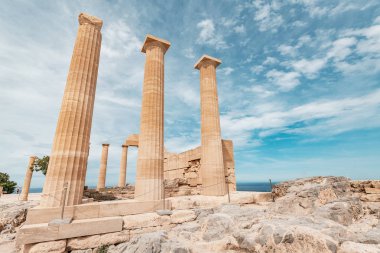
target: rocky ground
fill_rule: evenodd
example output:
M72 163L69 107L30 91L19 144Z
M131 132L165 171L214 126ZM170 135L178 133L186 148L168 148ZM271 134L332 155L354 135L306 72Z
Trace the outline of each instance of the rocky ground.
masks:
M113 234L86 237L68 240L67 246L60 246L60 242L53 242L54 246L45 244L37 244L29 252L62 252L67 251L77 253L107 252L111 253L134 252L171 252L175 253L198 252L261 252L316 253L380 253L380 181L354 181L341 177L315 177L281 183L273 189L274 202L262 202L254 204L225 204L212 208L194 208L190 210L176 210L171 213L145 214L124 219L124 228L129 228L135 226L150 226L132 234L126 230ZM163 225L167 220L169 225ZM0 243L0 252L3 252ZM4 227L9 223L10 218Z
M25 202L17 200L19 195L13 194L11 195L4 195L0 199L0 252L3 253L13 252L15 247L14 242L18 228L24 223L28 209L38 205L39 201L37 196L31 194L30 201Z

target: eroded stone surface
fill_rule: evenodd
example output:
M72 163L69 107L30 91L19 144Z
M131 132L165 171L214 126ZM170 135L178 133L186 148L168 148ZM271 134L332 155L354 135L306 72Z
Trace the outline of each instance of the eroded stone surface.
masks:
M363 202L360 197L366 194L365 190L358 192L356 188L352 189L351 183L347 178L317 177L288 182L283 185L278 185L277 189L285 189L282 197L276 197L276 202L267 202L239 204L235 203L227 204L220 203L212 207L201 207L196 205L190 210L173 210L171 214L161 216L155 213L128 216L124 217L125 224L122 232L78 238L68 240L68 250L94 250L102 245L110 245L109 252L225 252L286 253L322 252L331 253L379 252L380 238L380 202ZM196 198L200 196L180 197L183 198ZM220 197L207 197L211 199Z

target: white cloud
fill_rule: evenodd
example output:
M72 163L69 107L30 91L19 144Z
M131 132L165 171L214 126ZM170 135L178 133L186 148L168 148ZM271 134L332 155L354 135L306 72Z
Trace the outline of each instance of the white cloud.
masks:
M234 113L230 113L221 117L223 132L237 135L242 134L246 136L248 134L252 135L258 130L258 135L263 137L276 134L281 132L319 136L332 136L340 133L357 129L373 128L380 127L380 118L376 116L380 114L380 89L363 96L346 98L327 101L325 100L319 100L291 108L284 108L280 111L278 107L268 107L271 111L267 110L259 115L253 116L251 111L242 117L236 117ZM297 123L302 123L298 128L291 127Z
M277 64L279 62L276 58L272 57L267 57L263 63L264 65L268 65Z
M256 74L260 74L264 69L264 67L260 65L256 66L254 66L249 69Z
M282 55L286 56L290 56L294 57L297 53L297 51L295 47L290 46L282 44L283 45L280 45L277 49Z
M224 49L228 47L226 43L221 35L216 33L215 25L214 24L213 20L209 19L207 19L200 21L197 25L197 26L200 30L200 32L197 41L198 44L203 44L215 47L217 49Z
M201 29L198 39L203 42L205 42L211 40L215 35L215 27L213 22L211 19L207 19L202 21L197 24L197 27Z
M375 18L374 23L375 24L380 24L380 16L379 16Z
M342 38L335 41L333 43L332 47L327 54L327 58L329 59L332 58L337 61L339 61L343 60L352 53L352 51L351 47L355 45L357 42L358 41L354 38L350 37L348 38Z
M223 74L223 75L227 76L231 74L234 70L233 68L229 67L223 67L225 68L221 68L217 70Z
M245 26L243 25L238 25L240 26L235 26L234 29L235 32L238 33L242 34L246 32Z
M300 84L299 77L300 79L300 74L296 72L284 72L276 70L272 70L268 72L267 72L266 76L276 85L278 86L281 91L289 91L293 89Z
M310 35L305 35L301 36L298 40L298 44L297 42L296 48L299 48L305 45L306 43L306 45L312 41L312 37L311 39Z
M326 62L326 60L324 59L317 59L311 60L301 59L301 60L293 62L292 65L295 71L296 71L303 74L310 79L312 79L316 78L319 71L325 66Z
M184 50L184 55L186 58L193 59L195 58L195 56L193 48L188 48Z
M276 93L274 92L269 90L262 86L258 85L254 85L250 87L247 90L254 93L259 97L262 98L266 98L274 95Z
M284 21L280 13L274 12L277 10L281 7L279 3L275 2L270 3L265 3L262 1L257 1L253 3L256 9L254 20L258 22L260 32L269 31L267 30L274 32L282 25Z
M299 20L298 20L294 22L293 21L292 26L297 27L303 27L307 25L307 23Z
M103 41L101 50L102 56L110 58L118 58L128 56L140 50L142 45L142 41L140 41L130 27L122 20L117 21L109 24L104 27L103 36L104 41Z

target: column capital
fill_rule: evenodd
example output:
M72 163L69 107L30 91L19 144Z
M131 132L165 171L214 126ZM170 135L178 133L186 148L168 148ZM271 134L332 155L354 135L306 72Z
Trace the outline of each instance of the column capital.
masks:
M165 54L171 44L169 41L156 37L148 33L145 39L142 47L141 52L145 53L147 48L150 44L154 43L161 46L163 49Z
M202 65L206 64L207 63L212 64L216 67L222 63L223 62L219 59L212 57L208 55L203 55L196 63L194 66L195 69L200 69Z
M124 144L120 147L124 147L122 148L127 147L129 146Z
M102 146L109 146L111 144L102 144Z
M102 28L103 22L100 18L93 16L90 15L85 13L80 13L78 17L79 24L81 25L85 24L89 24L95 26L99 31Z

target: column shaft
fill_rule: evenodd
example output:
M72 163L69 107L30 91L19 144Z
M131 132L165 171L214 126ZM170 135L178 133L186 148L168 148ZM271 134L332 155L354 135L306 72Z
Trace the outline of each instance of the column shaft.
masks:
M142 51L146 53L146 58L144 78L143 89L141 117L137 166L135 192L135 199L144 200L157 200L163 198L163 173L164 151L164 61L164 55L168 46L157 40L148 41L148 35Z
M36 158L35 156L30 156L28 166L26 170L26 173L23 186L22 189L21 198L19 198L23 201L27 201L32 177L33 173L33 165Z
M100 164L100 168L97 187L98 190L103 189L105 188L106 174L107 165L108 157L108 152L109 144L103 144L102 149L101 160Z
M119 178L118 187L125 187L126 185L126 181L127 165L128 147L129 146L123 145L122 146L122 153L120 165L120 171Z
M101 31L102 21L95 17L90 16L86 14L79 14L79 27L71 61L66 85L56 130L42 197L40 205L44 207L54 207L62 205L63 195L62 195L64 184L68 182L66 205L73 205L80 204L82 200L86 172L93 111L98 70L101 41Z
M213 61L206 58L199 64L200 76L201 108L201 151L202 149L201 162L202 188L202 195L225 195L227 192L224 167L222 145L221 139L220 118L218 104L216 73L216 68L217 64Z

